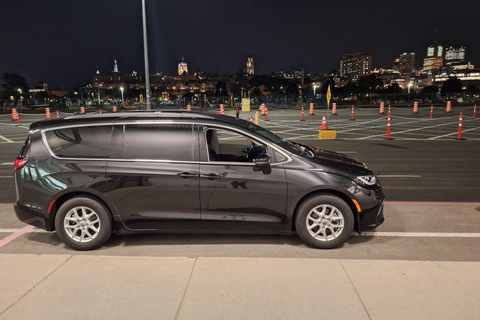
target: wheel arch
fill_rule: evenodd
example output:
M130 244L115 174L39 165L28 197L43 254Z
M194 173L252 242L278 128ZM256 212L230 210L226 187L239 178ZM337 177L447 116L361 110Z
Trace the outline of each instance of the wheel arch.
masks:
M48 231L56 231L55 223L55 219L59 209L65 202L73 198L78 197L86 197L92 199L96 201L106 208L108 212L111 216L113 221L112 210L106 201L105 201L99 196L89 192L83 191L72 191L74 192L67 193L62 195L56 199L50 211L51 230Z
M335 196L343 200L350 208L353 214L354 218L354 230L358 231L358 225L359 213L356 206L351 197L344 193L340 191L332 189L324 189L320 190L313 191L303 196L297 203L294 210L292 218L292 222L291 231L296 231L295 221L297 216L300 205L308 199L311 198L323 195L330 195Z

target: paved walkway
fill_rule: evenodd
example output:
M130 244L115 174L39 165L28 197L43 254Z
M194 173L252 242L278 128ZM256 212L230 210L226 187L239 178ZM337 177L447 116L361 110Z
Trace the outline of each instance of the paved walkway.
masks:
M291 259L126 257L66 255L7 255L0 255L0 319L227 319L473 319L480 319L480 262L437 262L415 261Z

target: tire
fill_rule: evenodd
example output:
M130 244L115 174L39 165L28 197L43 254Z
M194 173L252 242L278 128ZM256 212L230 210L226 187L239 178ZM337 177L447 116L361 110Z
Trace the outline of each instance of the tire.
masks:
M304 242L306 244L313 247L323 249L331 249L339 246L349 239L353 231L354 225L354 217L351 209L346 202L334 195L319 195L307 199L299 206L295 220L297 233Z
M76 197L66 201L59 209L55 218L55 222L56 232L60 239L68 246L76 250L92 250L101 247L110 237L112 233L112 228L113 224L112 217L109 211L104 205L89 197Z

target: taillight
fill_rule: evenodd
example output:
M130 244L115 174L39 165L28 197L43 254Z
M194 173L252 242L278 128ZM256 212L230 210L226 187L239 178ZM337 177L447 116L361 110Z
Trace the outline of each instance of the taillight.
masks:
M28 159L22 158L16 158L14 166L14 170L17 170L26 164L27 160Z

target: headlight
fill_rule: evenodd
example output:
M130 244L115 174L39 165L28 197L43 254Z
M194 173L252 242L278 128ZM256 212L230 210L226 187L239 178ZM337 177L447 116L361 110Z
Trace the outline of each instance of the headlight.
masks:
M359 176L356 178L356 182L363 185L370 186L375 185L377 182L376 176L374 175L368 175L364 176Z

